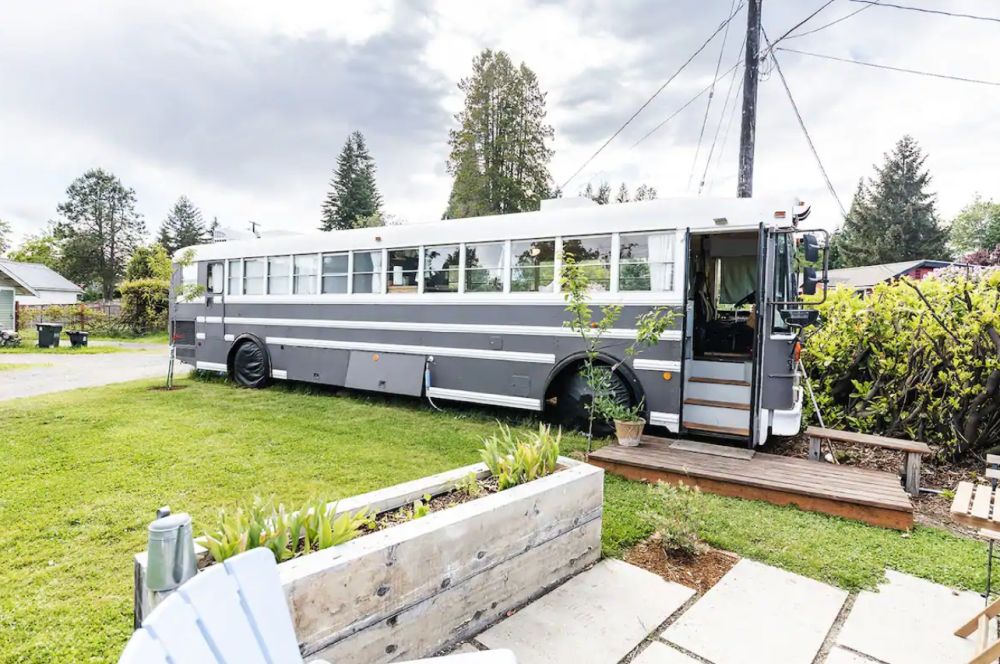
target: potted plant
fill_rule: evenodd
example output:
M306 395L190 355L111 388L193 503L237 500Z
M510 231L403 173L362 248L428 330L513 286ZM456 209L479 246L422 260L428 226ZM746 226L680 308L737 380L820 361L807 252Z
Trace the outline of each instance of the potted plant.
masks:
M593 403L593 408L599 416L614 424L616 437L619 445L627 447L634 447L639 445L646 421L642 416L644 405L643 401L633 405L624 404L605 393L597 393Z

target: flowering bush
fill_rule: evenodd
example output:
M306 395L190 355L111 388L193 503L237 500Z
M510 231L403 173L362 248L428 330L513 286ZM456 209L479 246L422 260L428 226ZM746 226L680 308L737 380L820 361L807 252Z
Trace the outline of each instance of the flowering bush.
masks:
M819 306L822 323L805 345L802 358L811 377L826 425L942 444L948 454L987 448L1000 442L1000 269L965 270L957 268L914 282L907 279L879 285L864 299L845 287L831 290L825 303Z

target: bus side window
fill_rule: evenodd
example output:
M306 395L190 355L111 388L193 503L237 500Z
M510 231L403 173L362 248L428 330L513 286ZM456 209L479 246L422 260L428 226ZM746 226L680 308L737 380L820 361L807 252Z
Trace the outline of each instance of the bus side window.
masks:
M224 283L223 264L220 262L208 264L207 269L206 290L208 294L215 295L223 293Z

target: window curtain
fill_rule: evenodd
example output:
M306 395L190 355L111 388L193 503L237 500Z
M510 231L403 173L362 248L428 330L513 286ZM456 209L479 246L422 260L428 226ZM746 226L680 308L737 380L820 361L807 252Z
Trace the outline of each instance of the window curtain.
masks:
M727 257L720 260L721 271L719 300L720 304L734 304L752 292L756 290L757 273L756 256L738 256L736 257Z
M673 287L673 263L674 259L673 242L674 237L673 233L662 233L649 236L648 244L651 291L671 291Z

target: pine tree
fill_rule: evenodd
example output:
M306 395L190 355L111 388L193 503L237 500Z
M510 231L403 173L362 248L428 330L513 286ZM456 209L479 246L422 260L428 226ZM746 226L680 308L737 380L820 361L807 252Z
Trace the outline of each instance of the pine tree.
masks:
M207 230L200 211L186 196L180 196L161 226L158 241L172 257L180 248L205 243Z
M444 218L456 218L537 210L542 199L548 197L553 188L547 165L553 153L545 143L554 136L553 128L545 123L545 93L541 92L536 75L525 64L515 67L506 52L486 49L473 59L472 76L461 80L458 87L465 95L464 108L455 116L460 128L450 131L449 142L451 149L447 166L454 180Z
M330 190L322 207L321 230L327 231L352 228L357 227L358 219L371 217L380 213L382 200L375 181L375 162L368 151L364 137L358 130L349 135L339 156L330 185Z
M56 226L56 236L61 242L61 270L68 279L81 284L99 284L104 300L112 299L116 284L123 274L129 257L145 236L145 225L141 216L135 210L136 199L134 190L125 187L117 177L100 169L92 169L77 179L66 189L67 200L57 207L63 218Z
M908 135L899 140L891 154L886 154L884 164L875 168L875 176L859 183L842 231L837 235L837 249L845 266L849 267L918 259L942 259L948 256L946 245L947 231L939 225L936 209L936 196L928 190L931 180L930 173L923 167L926 157L915 140Z

